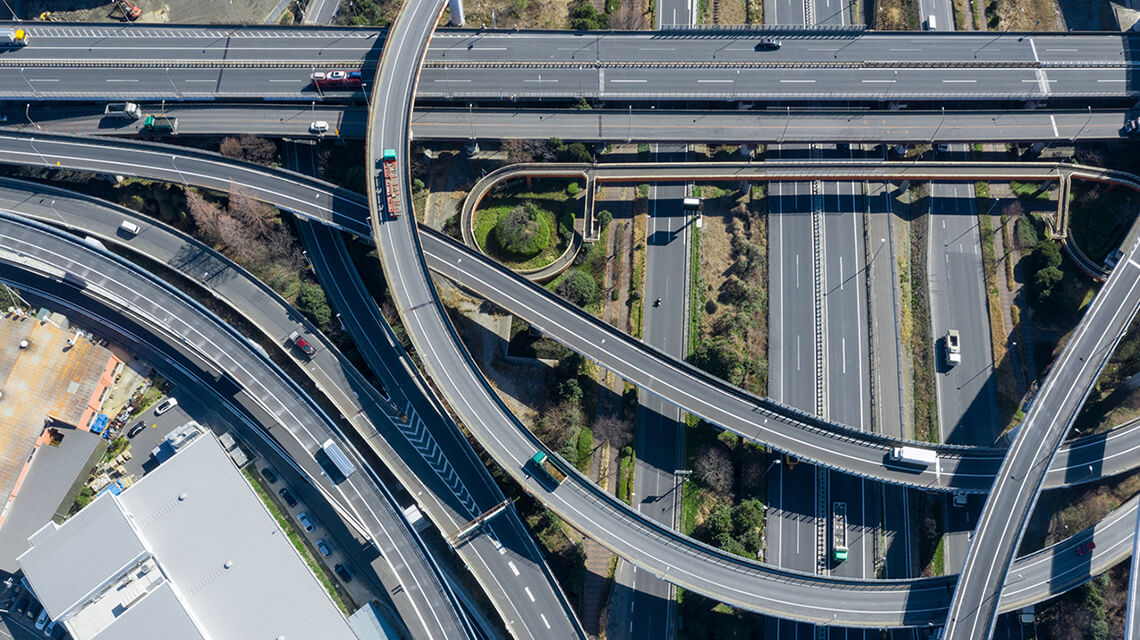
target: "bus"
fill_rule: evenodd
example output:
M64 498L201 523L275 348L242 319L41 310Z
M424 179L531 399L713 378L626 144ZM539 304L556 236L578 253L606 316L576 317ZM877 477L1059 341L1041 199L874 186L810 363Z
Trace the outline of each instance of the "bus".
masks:
M321 448L324 453L344 478L351 476L356 470L355 466L343 452L335 441L330 438L324 442Z

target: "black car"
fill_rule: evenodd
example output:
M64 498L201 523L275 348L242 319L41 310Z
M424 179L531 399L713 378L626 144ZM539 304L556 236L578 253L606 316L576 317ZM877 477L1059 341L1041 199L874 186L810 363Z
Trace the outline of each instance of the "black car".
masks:
M295 498L287 487L283 487L279 492L280 497L284 500L289 507L296 507L298 503Z
M22 615L26 612L28 605L28 599L21 599L16 606L14 610L17 616Z
M348 583L352 581L352 576L345 566L341 564L335 564L334 570L336 574L343 582Z
M1130 136L1140 133L1140 118L1133 118L1125 122L1123 129L1124 133Z
M146 426L144 422L139 422L128 431L127 436L129 438L133 438L144 430Z
M35 602L27 610L26 614L29 619L34 621L40 614L43 610L42 604Z
M780 49L782 43L778 39L771 37L764 37L755 45L754 50L757 51L772 51Z
M276 482L278 478L274 471L270 467L266 467L261 469L261 474L266 480L270 485Z

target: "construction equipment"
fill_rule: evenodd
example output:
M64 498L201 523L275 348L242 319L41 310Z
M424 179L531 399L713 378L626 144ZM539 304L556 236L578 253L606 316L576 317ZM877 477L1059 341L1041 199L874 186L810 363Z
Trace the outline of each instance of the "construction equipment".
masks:
M8 29L7 34L6 44L10 46L25 46L28 42L28 36L26 31L22 28L13 27Z
M54 16L51 11L44 11L36 18L40 21L49 21L53 22L58 21Z
M114 6L112 10L112 14L116 8L121 12L125 20L132 23L140 17L142 12L141 8L127 0L114 0Z

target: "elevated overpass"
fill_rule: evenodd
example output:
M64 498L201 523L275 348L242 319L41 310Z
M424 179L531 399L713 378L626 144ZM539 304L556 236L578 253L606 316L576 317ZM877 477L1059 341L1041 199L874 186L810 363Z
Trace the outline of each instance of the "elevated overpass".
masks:
M592 99L602 101L730 101L797 102L856 101L865 103L1015 101L1126 101L1137 96L1135 57L1138 42L1133 34L987 34L940 32L874 32L823 30L763 30L780 37L783 45L777 52L755 52L759 31L684 30L664 33L484 32L463 30L442 32L429 49L419 79L418 100L461 99L487 101ZM284 100L317 101L352 99L351 92L324 93L309 83L309 72L326 69L375 68L386 33L380 30L324 27L241 27L45 24L22 24L29 32L29 45L0 53L0 99L33 100L165 99L170 100Z
M686 110L563 110L528 108L495 108L461 109L421 106L414 110L411 125L417 141L446 140L559 139L608 143L667 142L742 144L797 142L894 143L1068 142L1121 139L1123 122L1140 114L1127 109L1077 110L888 111L772 109L755 111ZM166 113L179 119L179 135L251 135L317 138L309 129L312 121L327 121L331 132L324 137L364 138L366 111L362 106L341 105L249 104L242 105L177 103L165 106ZM141 123L104 118L101 106L66 106L57 104L38 104L9 111L7 125L18 129L90 135L145 135ZM163 106L143 104L147 112Z

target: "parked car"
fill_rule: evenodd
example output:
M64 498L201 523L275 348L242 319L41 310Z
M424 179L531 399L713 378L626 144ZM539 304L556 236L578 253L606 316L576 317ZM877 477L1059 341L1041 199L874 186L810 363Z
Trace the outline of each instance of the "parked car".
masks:
M169 397L157 406L154 411L155 415L162 415L178 405L177 399L173 397Z
M1088 554L1092 552L1096 547L1095 543L1091 541L1080 545L1076 548L1076 554L1079 556L1083 556Z
M22 615L26 612L29 602L27 599L21 599L17 604L14 610L17 616Z
M268 467L261 468L261 474L266 480L270 484L274 483L278 480L276 473L272 469Z
M139 422L128 431L127 436L129 438L133 438L140 433L146 428L146 424L143 422Z
M1104 263L1106 267L1113 270L1119 261L1123 256L1123 251L1118 249L1111 254L1105 259Z
M307 513L305 512L300 512L297 516L298 520L305 530L306 532L310 532L314 531L314 526Z
M42 630L48 624L49 618L47 611L43 610L38 616L35 621L35 626L36 630Z
M344 565L340 564L335 564L334 571L339 578L345 583L348 583L352 581L352 575Z
M311 124L309 129L311 133L322 134L329 130L329 125L327 121L313 121Z
M42 605L38 602L33 602L29 607L26 613L27 617L31 620L35 620L40 614L43 610Z
M316 542L316 546L318 550L322 556L326 557L330 556L332 551L332 547L330 543L323 539L318 539Z
M296 507L298 503L288 488L284 487L279 491L279 495L286 503L290 507Z

